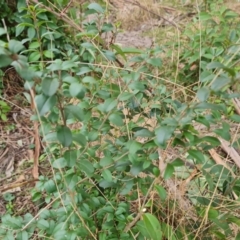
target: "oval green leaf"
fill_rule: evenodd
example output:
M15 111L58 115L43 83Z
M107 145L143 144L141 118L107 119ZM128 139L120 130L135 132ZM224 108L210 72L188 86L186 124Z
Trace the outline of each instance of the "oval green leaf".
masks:
M157 218L153 215L149 213L145 213L144 215L143 213L143 221L147 231L150 236L152 240L160 240L162 239L162 235L161 226Z
M45 95L42 94L35 97L35 102L36 102L40 117L41 116L42 116L52 109L55 105L57 101L56 97L55 95L50 97L45 96Z
M57 132L57 137L60 143L65 147L69 147L71 145L72 141L72 134L70 129L66 126L63 126L59 128Z
M123 116L117 113L114 113L109 116L109 121L113 124L117 126L123 126L124 124L122 117Z
M168 163L166 168L164 172L164 179L166 180L172 177L172 176L174 172L174 168L172 164Z
M197 93L197 95L198 99L202 102L204 102L209 98L210 92L208 88L204 87L203 87L199 89Z
M171 127L167 126L163 126L159 128L155 131L156 137L156 143L161 146L164 147L166 145L166 141L170 139L173 133L174 129Z
M82 84L74 82L74 83L71 84L69 88L69 91L72 97L76 97L80 99L82 99L85 95L86 89Z
M99 4L95 3L91 3L88 7L88 9L94 10L99 13L103 13L105 11L103 9Z
M85 172L88 176L90 176L94 173L94 169L93 164L89 161L85 159L82 159L79 163L78 165L81 170Z
M59 86L59 82L57 78L52 79L50 78L45 78L44 80L43 78L42 85L42 90L45 95L49 96L53 96L57 91Z
M219 91L226 86L231 82L230 78L226 76L220 76L218 77L212 82L211 86L211 90L215 91L215 92Z

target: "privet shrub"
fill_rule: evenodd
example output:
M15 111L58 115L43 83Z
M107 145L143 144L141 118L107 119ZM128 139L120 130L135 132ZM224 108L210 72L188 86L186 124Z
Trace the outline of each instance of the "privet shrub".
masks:
M26 97L30 89L34 89L36 110L30 119L40 122L40 133L44 148L42 151L43 165L49 161L52 169L52 176L40 176L35 188L32 189L32 200L41 206L36 217L28 213L19 216L16 209L14 214L6 214L1 217L0 239L135 239L225 239L237 236L237 232L232 230L240 225L238 201L240 186L236 168L229 169L212 161L208 151L221 145L218 136L230 142L233 140L230 133L231 121L239 123L240 119L238 115L228 111L231 98L239 96L236 92L228 91L238 82L239 28L229 29L230 23L234 25L238 15L225 9L214 12L201 12L198 19L203 29L188 31L185 36L189 37L189 48L183 50L180 59L185 65L180 71L177 82L159 75L159 71L164 72L165 66L160 56L168 49L160 46L146 50L120 47L101 38L101 33L110 33L115 31L114 25L104 21L107 11L103 3L84 3L79 7L77 3L67 7L67 2L57 0L50 4L46 1L39 2L31 1L27 3L19 0L16 4L16 9L5 5L1 12L6 19L9 12L14 13L0 29L0 68L12 66L25 81ZM193 89L183 88L194 82L198 83ZM190 68L193 63L197 65L197 70L193 73ZM197 126L205 127L207 133L203 134ZM189 95L187 103L182 96L182 92ZM83 20L94 13L93 20Z

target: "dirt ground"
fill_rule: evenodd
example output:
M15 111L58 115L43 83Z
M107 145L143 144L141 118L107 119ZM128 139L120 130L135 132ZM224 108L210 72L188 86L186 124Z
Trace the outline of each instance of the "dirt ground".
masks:
M111 10L116 22L120 22L120 27L124 30L117 34L116 43L124 47L149 48L157 43L154 34L149 33L154 31L157 32L160 30L163 30L169 27L180 28L180 26L184 24L185 20L188 19L197 12L194 8L194 5L184 6L186 5L179 5L173 6L162 4L158 1L150 0L141 1L127 0L111 0Z
M146 0L143 1L139 0L110 0L110 7L112 14L111 18L120 23L120 25L123 30L117 34L116 43L124 47L149 48L157 44L155 34L152 32L163 32L163 34L168 34L167 28L172 27L182 30L180 28L190 21L192 17L197 15L201 1L199 1L199 6L197 6L195 1L187 0L189 1L177 1L177 4L172 1ZM224 5L228 8L236 12L240 13L240 3L236 0L226 0Z

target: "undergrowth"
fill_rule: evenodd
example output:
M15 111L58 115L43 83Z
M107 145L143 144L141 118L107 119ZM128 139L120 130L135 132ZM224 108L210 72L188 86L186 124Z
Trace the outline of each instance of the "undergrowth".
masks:
M36 185L31 189L31 199L38 207L38 212L35 216L28 212L20 213L14 208L12 195L4 195L7 200L10 211L1 216L0 233L1 239L153 239L240 239L239 200L240 190L239 165L232 160L227 162L227 155L217 162L211 153L220 147L224 140L234 147L238 148L238 125L240 119L231 100L238 97L239 65L239 15L223 7L218 8L216 2L201 8L174 41L161 43L151 49L122 48L114 43L114 38L109 42L101 37L103 33L116 34L116 27L105 20L109 13L103 2L78 4L65 1L27 1L18 0L15 6L5 5L4 1L0 1L0 13L4 20L0 30L0 66L3 72L6 67L13 67L24 81L25 96L32 105L31 121L39 123L38 136L41 142L40 166L48 162L52 174L38 176ZM38 164L35 161L35 178ZM3 96L1 106L6 106ZM38 147L35 141L35 152Z

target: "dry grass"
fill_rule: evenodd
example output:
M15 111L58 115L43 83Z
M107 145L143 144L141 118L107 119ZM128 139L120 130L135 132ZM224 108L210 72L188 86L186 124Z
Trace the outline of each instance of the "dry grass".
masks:
M158 3L157 3L153 0L136 1L132 0L120 0L122 1L113 0L113 4L115 8L115 15L116 21L120 22L121 24L121 28L125 29L126 30L140 30L143 23L153 19L153 18L157 18L157 17L154 13L158 14L160 16L163 12Z
M226 0L228 1L225 1L226 6L232 10L238 13L240 13L240 2L230 0Z

